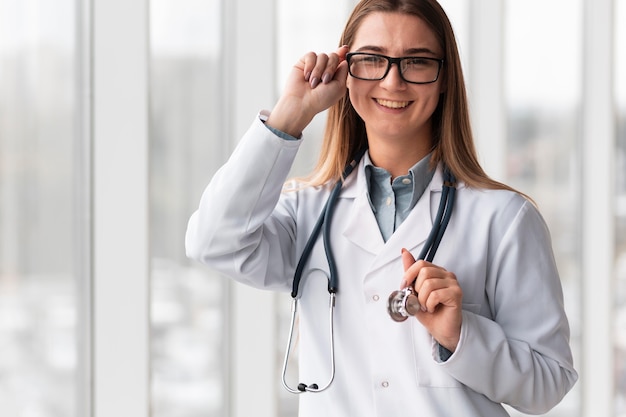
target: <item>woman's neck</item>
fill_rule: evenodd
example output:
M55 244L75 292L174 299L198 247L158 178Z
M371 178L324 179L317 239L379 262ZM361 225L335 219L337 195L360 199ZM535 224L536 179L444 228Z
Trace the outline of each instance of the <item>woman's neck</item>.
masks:
M432 140L417 140L413 138L409 140L368 138L369 150L369 155L373 164L390 172L392 178L407 174L409 169L431 152L432 148Z

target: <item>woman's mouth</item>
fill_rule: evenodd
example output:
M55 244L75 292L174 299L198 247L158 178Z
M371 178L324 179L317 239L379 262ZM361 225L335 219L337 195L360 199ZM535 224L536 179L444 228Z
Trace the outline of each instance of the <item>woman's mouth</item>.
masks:
M410 101L396 101L381 99L375 99L378 104L384 107L392 109L399 109L407 107L410 103Z

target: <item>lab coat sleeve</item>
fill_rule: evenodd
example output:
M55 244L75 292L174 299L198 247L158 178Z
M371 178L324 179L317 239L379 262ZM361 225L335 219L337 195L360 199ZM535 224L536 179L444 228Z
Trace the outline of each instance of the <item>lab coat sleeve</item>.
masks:
M295 217L287 204L277 207L282 189L301 141L290 141L278 137L257 119L243 137L226 164L218 170L203 193L198 208L189 219L185 240L187 256L200 262L243 283L259 288L284 290L289 289L288 274L293 268L295 229Z
M521 208L499 242L489 270L487 293L489 293L492 319L464 310L460 342L454 354L446 361L439 364L456 379L495 402L505 403L525 413L534 414L544 413L555 406L573 386L577 379L569 345L569 326L564 311L562 290L551 247L549 232L542 218L534 206L526 201Z

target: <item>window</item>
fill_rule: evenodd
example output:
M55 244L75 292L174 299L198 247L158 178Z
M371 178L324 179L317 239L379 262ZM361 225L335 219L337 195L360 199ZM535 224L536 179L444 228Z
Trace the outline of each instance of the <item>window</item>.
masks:
M227 415L227 337L225 333L226 307L223 301L227 282L200 265L187 259L184 252L184 236L188 218L197 206L200 195L214 172L224 161L223 121L222 67L221 4L219 0L206 1L192 0L152 0L150 8L151 30L150 41L150 193L151 337L152 408L154 417L198 417Z
M32 0L9 0L0 2L0 415L19 416L72 417L86 415L89 399L88 376L88 309L86 303L89 285L89 230L87 221L88 179L87 160L84 156L88 142L81 133L83 109L80 97L82 75L80 68L81 56L78 31L79 2L66 0L52 2Z

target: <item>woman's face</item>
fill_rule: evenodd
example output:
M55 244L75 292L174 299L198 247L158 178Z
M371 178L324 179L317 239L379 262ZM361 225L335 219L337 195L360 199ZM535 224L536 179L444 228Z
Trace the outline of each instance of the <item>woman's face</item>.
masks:
M348 76L349 97L355 110L365 122L369 141L376 140L391 140L401 142L418 140L429 147L432 140L430 119L437 106L442 88L441 73L437 82L429 84L413 84L405 82L400 76L397 64L392 66L386 77L379 81L361 80ZM375 12L365 17L356 33L350 52L369 52L394 57L420 56L443 59L443 52L433 32L424 21L415 16L398 13Z

